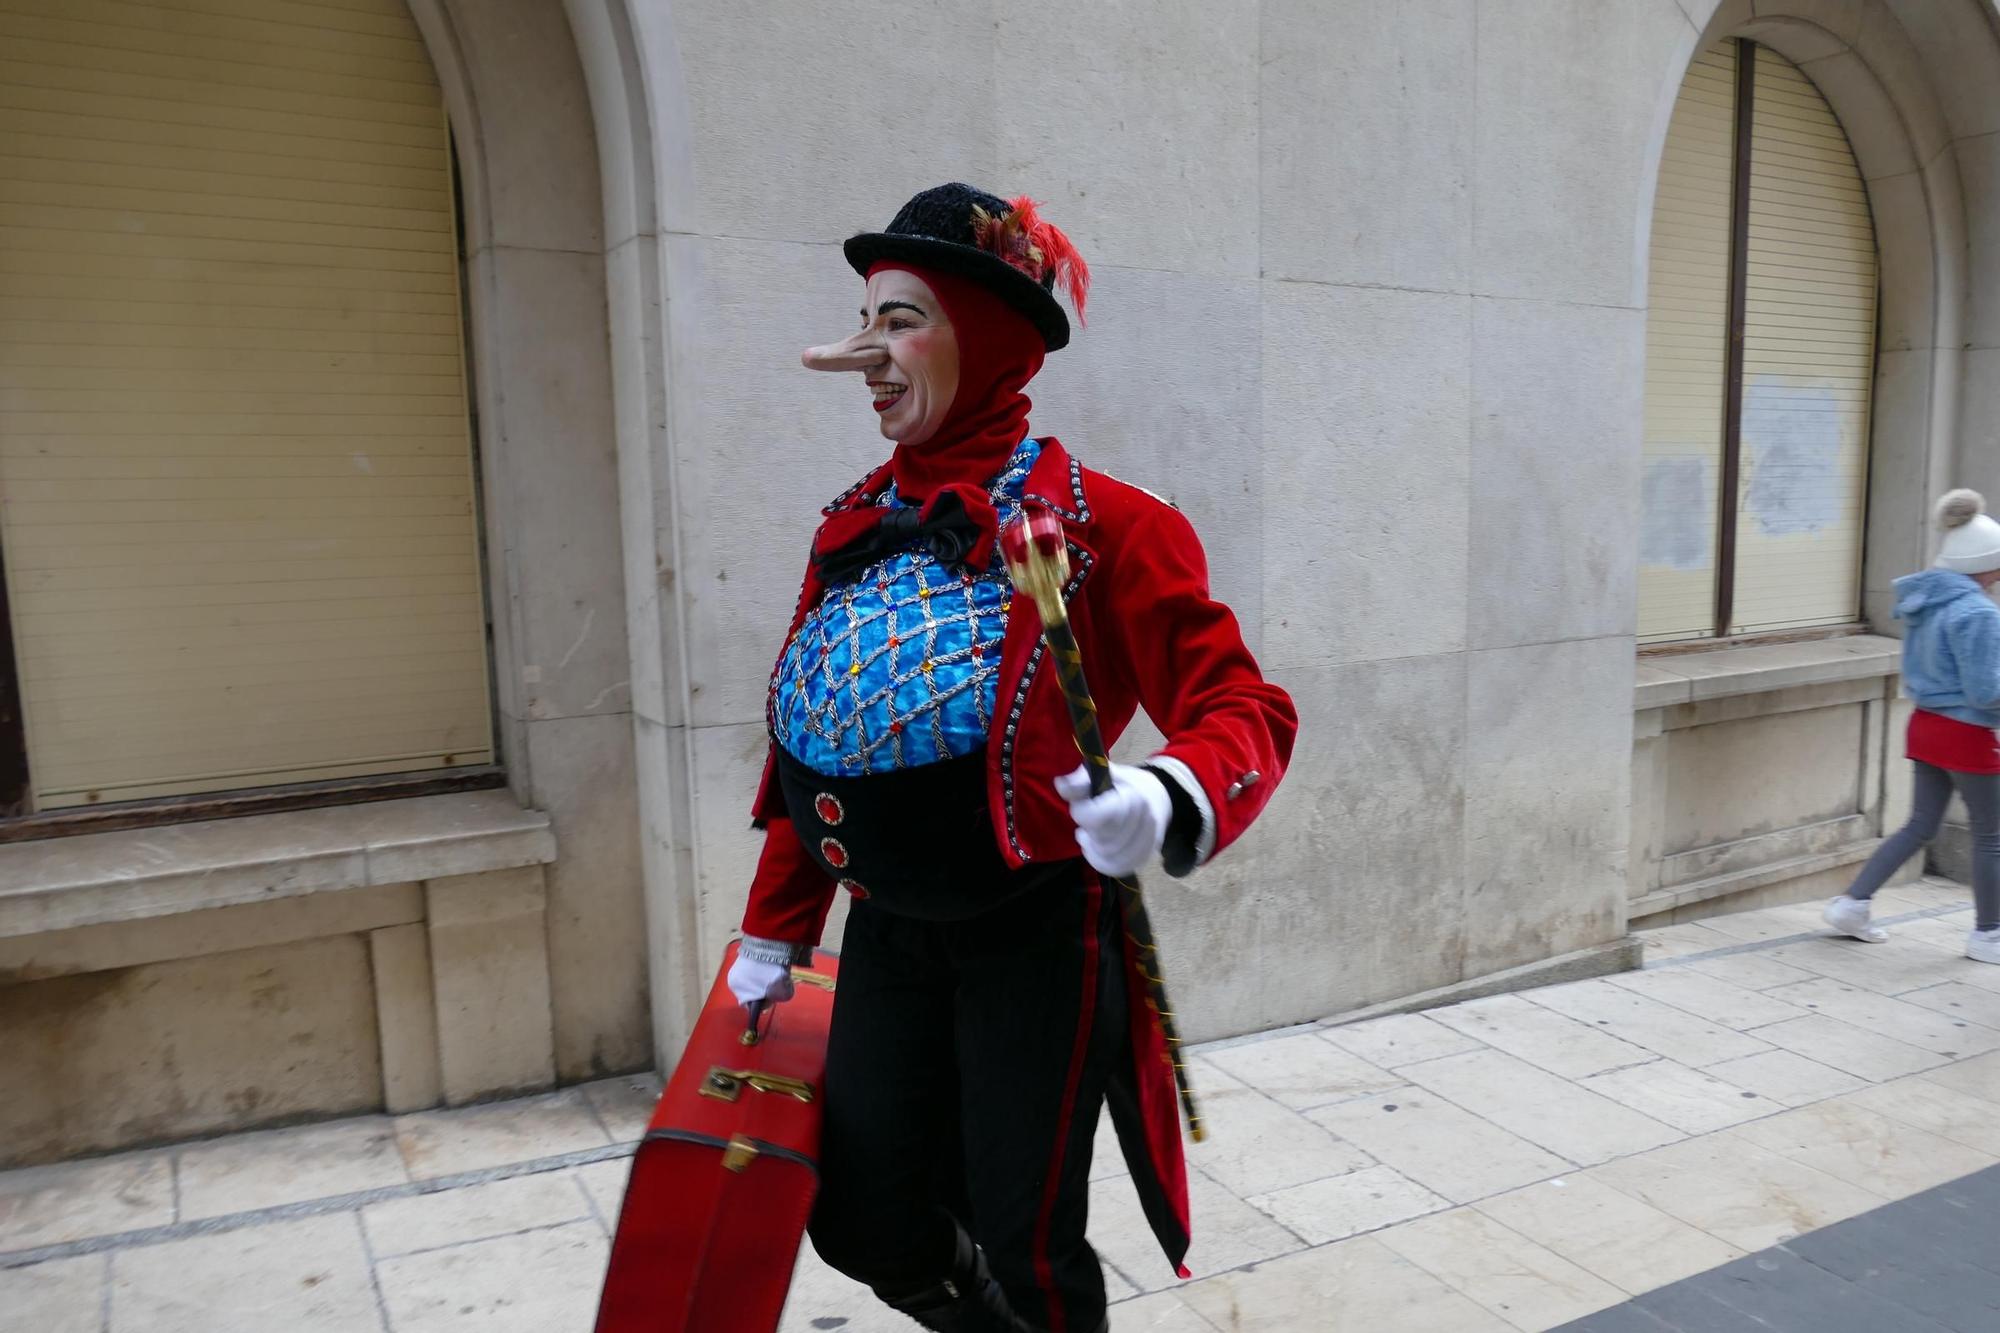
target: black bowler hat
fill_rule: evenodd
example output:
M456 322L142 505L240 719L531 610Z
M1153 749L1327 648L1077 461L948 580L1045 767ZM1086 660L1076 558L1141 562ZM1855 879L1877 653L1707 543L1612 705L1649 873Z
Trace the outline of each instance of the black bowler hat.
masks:
M1038 216L1034 201L1024 196L1009 201L956 181L926 190L908 200L885 231L855 235L844 243L844 253L856 272L865 277L877 262L892 261L949 272L979 282L1031 321L1051 352L1067 345L1070 335L1069 322L1053 291L1059 280L1065 286L1082 321L1089 280L1088 268L1065 234Z

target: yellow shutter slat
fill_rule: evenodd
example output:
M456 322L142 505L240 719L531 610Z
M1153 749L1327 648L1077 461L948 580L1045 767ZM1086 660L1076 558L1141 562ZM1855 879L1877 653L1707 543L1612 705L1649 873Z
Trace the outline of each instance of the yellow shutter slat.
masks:
M402 0L0 0L0 516L36 803L40 808L491 762L493 752L448 137L434 74Z
M4 144L12 157L42 164L61 163L59 169L87 176L92 172L120 168L132 170L135 184L161 179L160 173L175 173L172 179L183 185L200 185L207 174L232 180L247 177L261 182L279 197L304 187L365 192L398 191L438 196L443 186L429 164L397 167L370 161L342 161L320 156L307 163L294 155L248 151L202 144L178 145L35 132L11 123ZM35 168L40 173L51 169L46 165Z
M186 413L164 422L158 414L128 411L22 412L0 424L0 438L16 435L105 435L147 437L169 435L258 436L337 436L345 438L366 438L375 434L464 439L463 426L446 417L419 422L407 417L369 412L333 417L315 414L262 414L244 411Z
M82 345L28 341L8 352L9 362L25 370L60 369L75 375L91 375L107 370L138 374L281 373L316 375L388 375L432 381L457 378L457 359L447 354L430 355L262 346L214 347L177 342L165 345Z
M22 87L181 104L211 113L219 111L275 111L283 118L310 117L397 126L427 126L435 109L420 102L313 93L297 85L266 87L229 80L202 79L197 71L184 69L164 78L155 73L135 73L132 68L108 68L85 55L64 58L59 48L47 48L40 60L28 58L33 52L10 45L0 57L0 79Z
M139 162L48 155L53 145L23 136L10 141L0 153L0 180L41 185L56 183L133 190L192 192L199 196L229 196L326 205L362 205L392 209L434 210L451 202L434 182L419 181L406 185L391 182L353 183L321 177L307 178L280 177L226 168L227 158L211 159L219 165L192 169L166 166L149 154L132 154Z
M13 14L46 19L62 18L127 34L161 33L345 54L394 70L400 77L415 80L427 74L434 79L420 36L402 5L375 5L373 31L349 21L330 22L342 13L337 6L318 4L285 5L282 0L223 0L199 5L178 0L0 0L0 7Z
M149 682L143 693L150 698L164 698L171 693L212 697L212 671L225 664L239 671L243 687L274 683L296 688L299 683L367 678L370 668L393 674L408 660L418 660L421 666L454 671L477 669L477 657L451 652L455 635L385 634L370 638L343 636L338 641L316 642L308 641L268 648L245 649L241 655L204 657L191 651L185 654L185 666L157 673L157 687ZM105 700L121 698L136 691L120 688L130 682L124 677L108 679L101 673L64 682L53 694L54 703L84 697Z
M304 42L296 32L281 39L267 39L240 25L196 34L165 27L103 21L111 6L80 0L56 6L42 0L0 0L0 37L63 42L109 62L128 55L171 59L153 68L182 68L185 61L240 66L239 70L215 72L212 76L253 82L272 73L296 72L360 84L388 82L433 96L437 85L426 54L418 60L385 59L379 51L353 51Z
M317 163L377 166L393 169L387 179L400 181L429 166L429 156L421 145L349 140L337 136L274 133L260 127L252 117L244 122L247 127L231 130L208 125L183 123L147 114L150 108L141 105L124 108L98 107L89 100L0 87L0 141L12 142L17 134L80 140L85 156L99 143L158 146L206 153L274 156L291 161L285 179L304 175Z
M182 53L170 65L174 79L226 84L248 91L263 89L294 90L332 98L350 99L375 108L399 103L428 110L436 101L431 88L426 84L219 59L203 59L199 55ZM56 24L38 25L30 20L0 12L0 36L6 37L6 49L14 59L46 68L83 68L118 76L157 76L163 67L158 52L113 48L100 42L79 41L77 29Z
M19 167L0 175L0 203L28 206L61 206L97 210L120 217L138 214L242 223L297 224L298 235L335 236L342 245L351 243L355 233L327 228L367 228L378 238L393 232L432 232L449 229L450 219L429 206L395 207L354 201L292 200L264 192L252 193L254 183L233 178L224 186L199 190L141 187L128 182L116 184L31 179Z

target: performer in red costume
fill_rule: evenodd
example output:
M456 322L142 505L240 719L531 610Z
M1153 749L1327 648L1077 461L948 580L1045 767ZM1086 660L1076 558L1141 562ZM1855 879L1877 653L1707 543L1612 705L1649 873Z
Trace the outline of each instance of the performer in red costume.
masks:
M866 283L858 333L804 355L809 368L859 372L894 454L827 508L769 694L772 750L754 812L766 837L729 986L746 1005L790 997L789 966L818 940L834 892L852 895L828 1051L821 1189L810 1232L822 1258L931 1330L1096 1332L1107 1325L1103 1273L1085 1237L1089 1164L1099 1109L1108 1103L1148 1219L1176 1268L1187 1250L1190 1220L1175 1095L1160 1023L1142 996L1108 876L1132 875L1158 855L1171 875L1185 875L1237 839L1271 797L1290 755L1297 719L1287 694L1263 678L1230 610L1210 597L1204 553L1189 523L1167 502L1083 466L1056 440L1030 434L1025 385L1070 336L1057 285L1083 316L1089 271L1067 239L1033 205L950 183L913 197L885 231L852 237L844 254ZM1061 519L1072 573L1065 595L1109 740L1143 707L1167 741L1144 766L1114 765L1112 789L1093 798L1030 599L1013 597L998 549L1000 527L1038 506Z

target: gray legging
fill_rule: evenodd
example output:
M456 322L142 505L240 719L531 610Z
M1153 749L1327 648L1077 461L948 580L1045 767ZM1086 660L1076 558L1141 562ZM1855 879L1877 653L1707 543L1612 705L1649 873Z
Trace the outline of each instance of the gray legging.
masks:
M1949 771L1921 761L1912 761L1915 773L1912 815L1905 826L1882 843L1848 891L1850 897L1869 900L1892 874L1937 836L1955 786L1964 799L1970 816L1973 860L1973 886L1978 930L2000 927L2000 776Z

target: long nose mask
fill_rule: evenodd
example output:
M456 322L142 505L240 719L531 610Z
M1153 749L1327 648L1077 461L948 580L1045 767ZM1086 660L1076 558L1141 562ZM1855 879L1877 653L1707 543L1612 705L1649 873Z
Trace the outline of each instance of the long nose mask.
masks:
M885 335L879 329L867 328L840 342L806 349L802 356L802 363L806 368L824 371L860 371L882 364L887 358Z

